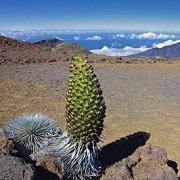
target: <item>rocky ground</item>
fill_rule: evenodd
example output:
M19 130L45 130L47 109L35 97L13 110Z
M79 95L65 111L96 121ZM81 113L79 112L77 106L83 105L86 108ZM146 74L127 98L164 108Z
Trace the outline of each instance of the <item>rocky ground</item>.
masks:
M118 57L98 56L90 53L88 54L80 54L85 58L90 61L98 78L102 88L107 108L104 132L103 130L104 141L100 143L104 157L104 161L107 166L106 172L102 179L107 179L117 173L123 165L121 160L129 156L140 147L149 143L155 145L151 149L158 152L157 146L167 149L168 165L174 168L175 172L179 174L180 164L180 144L179 140L180 134L180 60L153 63L145 59L131 59ZM0 126L4 125L11 119L25 114L38 113L44 114L56 120L63 129L65 129L66 123L65 111L67 86L69 63L73 54L68 54L68 52L46 52L41 46L32 46L26 42L27 48L24 44L19 46L17 41L15 45L11 42L3 42L1 38L2 45L0 47ZM134 167L133 172L138 169ZM136 179L140 179L137 174ZM13 50L12 45L16 47ZM146 149L145 151L152 152ZM141 162L138 167L142 165Z

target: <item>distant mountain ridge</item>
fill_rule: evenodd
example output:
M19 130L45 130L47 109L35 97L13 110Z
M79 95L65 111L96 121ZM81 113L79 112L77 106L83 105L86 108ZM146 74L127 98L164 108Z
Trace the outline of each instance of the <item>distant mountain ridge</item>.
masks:
M57 47L52 48L52 52L63 52L65 54L69 53L75 56L80 55L85 55L92 54L90 51L85 49L81 46L77 44L72 43L72 44L65 43L61 43L56 46Z
M153 48L137 54L134 54L127 57L139 58L144 57L152 59L157 59L155 58L159 56L164 58L168 59L166 60L180 58L180 42L172 45L166 46L165 46L161 48Z
M43 40L33 43L35 45L39 45L43 47L49 47L53 48L57 46L59 44L64 42L56 38L52 38L50 39Z

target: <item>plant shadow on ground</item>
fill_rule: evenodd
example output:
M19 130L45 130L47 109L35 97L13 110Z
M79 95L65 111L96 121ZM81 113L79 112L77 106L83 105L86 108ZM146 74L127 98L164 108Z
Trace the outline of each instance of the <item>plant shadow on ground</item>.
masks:
M174 169L175 173L178 174L179 170L176 168L178 167L177 163L171 160L168 160L167 164L169 164L167 165ZM180 180L180 176L179 179Z
M146 141L149 139L150 135L149 133L145 132L136 132L136 133L129 135L107 145L103 147L102 148L102 157L105 157L101 159L105 167L107 167L114 164L115 163L129 156L139 147L145 145Z

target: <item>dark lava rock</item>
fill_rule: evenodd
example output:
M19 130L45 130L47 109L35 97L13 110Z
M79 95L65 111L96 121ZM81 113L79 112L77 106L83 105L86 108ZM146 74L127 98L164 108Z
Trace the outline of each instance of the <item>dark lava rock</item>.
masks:
M36 163L36 167L38 167L37 169L43 169L48 171L45 172L44 170L43 177L44 175L43 179L45 180L45 179L49 180L47 179L56 180L61 180L63 177L63 167L59 160L55 157L47 156L43 157L42 157L38 159ZM40 171L36 173L40 175L38 175L42 180L42 175L41 170Z
M111 180L109 179L118 180L179 180L179 179L173 168L171 168L168 164L167 154L166 150L160 147L150 145L146 145L146 146L139 147L132 155L115 164L111 167L108 170L108 171L103 178L103 180Z
M60 162L57 158L48 156L39 158L36 163L32 161L27 157L26 157L17 150L13 142L4 136L3 136L0 131L0 180L11 179L16 180L21 180L25 179L29 180L33 179L34 180L61 180L63 176L62 174L63 168Z
M165 149L160 147L150 145L146 145L138 148L136 150L133 154L128 157L123 159L107 169L107 171L101 179L104 180L162 180L179 180L178 176L172 167L168 166L170 164L167 157L167 153ZM47 156L41 157L37 159L36 164L27 160L26 158L26 163L23 158L15 156L20 156L20 154L16 153L16 149L12 141L7 139L7 138L0 135L0 179L5 179L22 180L24 179L29 180L33 179L34 180L50 180L48 179L55 180L63 180L63 167L59 160L55 157ZM13 157L9 154L14 155Z
M0 134L0 179L3 180L7 180L5 179L11 180L9 179L16 180L30 180L34 178L35 178L35 169L33 165L24 161L23 158L12 156L10 155L18 155L18 151L12 141L5 137Z
M2 154L4 153L0 152L0 179L3 180L30 180L34 179L35 175L35 171L33 165L29 164L28 164L21 158L13 156Z

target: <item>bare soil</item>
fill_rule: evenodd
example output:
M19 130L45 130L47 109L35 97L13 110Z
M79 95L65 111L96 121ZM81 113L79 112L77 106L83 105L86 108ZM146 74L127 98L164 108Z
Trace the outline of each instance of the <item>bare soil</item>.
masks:
M112 155L117 151L126 151L125 156L129 155L135 151L137 147L146 143L151 143L158 146L164 147L167 151L169 159L180 169L180 144L179 140L180 134L180 61L172 63L136 64L126 64L92 63L92 65L101 85L107 108L105 122L105 127L103 133L104 141L99 144L109 157L103 157L108 159L107 165L111 165L121 159ZM57 121L63 130L65 130L66 124L66 97L69 68L69 62L57 62L59 63L29 64L21 65L17 64L5 65L0 65L0 126L4 125L11 119L25 114L40 113L47 115ZM126 140L126 148L122 147L118 144L122 139ZM107 151L110 147L113 149ZM146 136L149 132L150 136Z
M109 166L130 155L139 147L146 143L150 143L156 146L160 146L166 149L170 164L176 169L180 170L180 71L180 60L153 63L149 60L120 57L114 57L82 53L80 55L91 63L98 78L103 92L107 108L105 122L105 127L103 133L104 141L100 143L104 157L105 164ZM0 126L5 125L10 119L27 114L36 113L40 113L48 116L56 120L64 131L66 127L66 96L68 83L69 65L71 58L76 55L65 50L56 53L50 52L45 52L42 47L33 45L26 43L17 41L7 38L7 40L1 36L0 39ZM107 172L112 168L110 167Z

